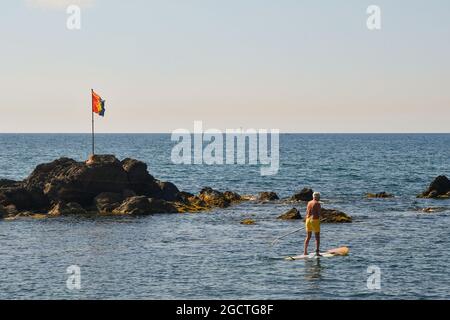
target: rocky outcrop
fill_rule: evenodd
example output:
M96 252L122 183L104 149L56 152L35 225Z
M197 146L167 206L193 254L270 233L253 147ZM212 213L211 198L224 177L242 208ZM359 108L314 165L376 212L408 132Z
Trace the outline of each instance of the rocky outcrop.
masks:
M261 192L257 199L252 196L243 196L231 191L222 192L208 187L204 188L196 195L181 191L173 183L157 180L148 172L146 163L138 160L129 158L119 161L114 155L94 155L85 162L80 162L67 158L61 158L48 163L38 165L24 181L16 181L4 179L0 179L0 217L42 217L44 212L51 216L86 214L137 215L146 215L164 213L198 212L215 208L226 208L233 204L248 200L271 201L280 199L275 192ZM348 222L352 219L341 212L334 210L322 212L325 220L333 222ZM279 217L281 219L301 219L300 213L295 208ZM293 197L297 200L308 200L312 194L312 189L304 189Z
M84 206L91 204L94 198L99 194L103 192L115 192L120 193L129 186L127 174L120 162L113 155L93 156L87 163L77 162L71 159L63 158L47 164L39 165L25 181L25 188L41 190L51 203L61 201L68 203L75 202Z
M352 221L352 217L341 211L333 209L328 209L322 208L321 211L320 216L321 222L328 223L351 223Z
M258 196L258 201L270 201L279 200L279 196L274 192L260 192Z
M294 208L293 208L279 216L277 219L286 220L293 220L302 219L302 217L298 209Z
M388 193L383 191L384 192L374 193L367 193L366 196L368 198L392 198L395 196L393 195Z
M311 201L313 198L313 190L309 188L303 188L303 189L293 195L290 199L290 200L295 201Z
M239 194L230 191L222 192L209 188L205 188L197 195L180 191L177 186L170 182L156 180L147 170L147 165L141 161L129 158L119 161L114 155L96 155L91 157L85 162L80 162L67 158L61 158L48 163L38 165L24 181L16 181L5 179L0 179L0 205L5 209L6 215L20 216L20 213L27 212L27 216L37 212L46 212L52 215L64 215L82 213L120 214L144 215L158 213L168 213L192 211L196 212L218 207L224 208L230 205L244 200Z
M418 195L418 197L425 198L437 198L446 199L450 198L450 181L446 176L442 175L437 177L436 177L429 186L427 190L425 190L422 194Z

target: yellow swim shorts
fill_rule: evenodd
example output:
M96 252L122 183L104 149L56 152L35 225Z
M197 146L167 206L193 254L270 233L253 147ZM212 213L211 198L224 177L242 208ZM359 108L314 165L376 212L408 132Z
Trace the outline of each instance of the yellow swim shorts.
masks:
M314 219L311 217L306 219L305 224L306 231L309 232L319 233L320 231L320 219Z

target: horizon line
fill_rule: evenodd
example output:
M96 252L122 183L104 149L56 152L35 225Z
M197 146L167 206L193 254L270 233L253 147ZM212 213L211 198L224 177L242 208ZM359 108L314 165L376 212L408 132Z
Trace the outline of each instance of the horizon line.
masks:
M450 132L293 132L289 131L283 132L279 131L280 134L395 134L399 135L414 134L450 134ZM9 134L25 134L23 135L32 134L49 134L47 135L54 134L87 134L91 136L92 132L0 132L0 136L2 134L6 135ZM106 134L104 135L113 134L168 134L172 134L172 132L95 132L95 134ZM191 132L192 135L195 132ZM224 135L227 132L223 132Z

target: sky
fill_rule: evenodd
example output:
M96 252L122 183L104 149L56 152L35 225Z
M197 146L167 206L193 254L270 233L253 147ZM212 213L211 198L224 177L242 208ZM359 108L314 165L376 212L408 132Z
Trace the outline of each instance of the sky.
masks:
M96 116L96 132L170 132L181 127L192 131L194 120L203 121L204 129L215 128L223 130L233 128L278 129L283 132L450 132L450 1L446 0L349 0L345 1L327 0L310 1L294 0L128 0L2 0L0 7L0 132L91 132L90 88L94 88L106 101L106 113L104 118ZM81 30L69 30L66 25L69 15L65 10L70 3L81 7ZM366 27L368 5L378 5L381 10L381 29L373 31Z

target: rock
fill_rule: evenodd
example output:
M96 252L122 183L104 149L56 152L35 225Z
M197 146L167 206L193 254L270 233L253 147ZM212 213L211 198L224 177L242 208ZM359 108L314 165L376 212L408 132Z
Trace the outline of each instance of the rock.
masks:
M103 165L108 164L117 165L121 162L113 155L106 154L100 155L95 154L97 155L90 155L87 161L85 162L87 166Z
M278 195L274 192L260 192L258 196L258 201L270 201L279 200L279 199Z
M190 203L193 198L196 197L194 194L188 192L180 191L179 196L179 201L185 203Z
M6 206L11 204L15 206L21 210L30 210L32 209L36 210L46 208L48 207L50 203L48 199L40 189L34 188L26 188L21 184L16 184L7 187L3 186L0 190L0 203Z
M178 213L177 208L171 203L161 199L149 198L145 196L137 196L125 199L120 205L112 211L113 214L128 215L147 215L161 213Z
M103 192L94 198L94 203L98 211L102 213L107 213L111 212L115 209L120 206L124 199L124 197L122 194L118 193L107 192Z
M366 196L368 198L393 198L394 196L394 195L387 193L383 191L384 192L374 193L367 193Z
M322 208L321 211L320 216L321 222L328 223L348 223L352 222L352 218L350 216L343 212L338 210L332 209L328 209Z
M175 207L173 203L160 199L152 198L147 199L149 200L151 208L151 213L153 214L174 213L178 213L178 211L176 207Z
M152 207L149 200L146 196L136 196L125 199L119 206L112 211L113 214L128 215L148 215L152 213Z
M37 189L39 188L27 188L27 190L30 195L31 199L32 209L36 210L45 209L49 207L50 203L49 198L44 194L43 190Z
M195 212L206 210L216 207L226 208L231 204L244 200L239 194L230 191L222 192L209 188L205 188L196 196L190 193L182 192L173 183L156 180L147 170L147 165L141 161L129 158L119 161L114 155L93 155L85 162L80 162L67 158L61 158L48 163L38 165L24 181L17 181L0 179L0 206L13 208L17 212L49 212L53 215L84 213L88 210L103 213L126 214L141 214L186 212L190 211Z
M174 184L170 182L165 182L159 181L157 182L160 188L161 192L160 197L165 200L168 201L173 201L180 200L180 192L179 190Z
M115 157L106 155L91 157L87 164L64 158L56 160L50 163L37 166L31 175L24 181L27 188L41 189L51 202L57 202L62 201L67 203L72 202L76 202L82 205L88 205L92 203L95 196L103 192L115 192L120 193L128 187L128 177L121 164Z
M225 196L222 192L213 189L209 187L206 187L201 190L198 196L200 200L204 201L207 206L212 207L216 207L225 208L229 206L230 202Z
M2 219L8 214L7 211L3 205L0 205L0 219Z
M138 195L144 195L150 197L160 197L162 192L161 188L154 177L147 172L147 164L141 161L135 159L125 158L121 163L123 169L126 173L130 189L134 191Z
M450 198L450 181L446 176L442 175L434 179L430 185L429 185L428 189L418 196L418 197L427 198Z
M181 201L177 202L174 203L174 205L177 209L179 213L183 213L188 212L192 213L199 212L211 209L211 206L209 205L198 196L185 192L181 192Z
M240 224L247 225L252 225L256 223L253 219L245 219L241 221Z
M132 190L128 189L124 189L126 190L123 190L122 195L124 199L131 197L136 196L136 193Z
M441 212L446 210L446 208L442 207L426 207L428 208L423 208L422 211L426 213Z
M0 191L0 204L4 206L13 205L20 210L28 210L33 208L33 198L30 192L28 192L24 187L14 187L2 188Z
M16 185L20 183L18 182L13 180L7 179L0 179L0 188L5 187L11 187Z
M302 219L300 212L295 208L293 208L278 217L277 219L287 220Z
M51 209L48 213L48 215L52 216L69 215L86 214L87 213L85 209L79 204L74 202L67 203L61 202L57 202Z
M77 163L75 160L67 158L61 158L51 162L38 165L30 175L24 182L28 187L35 187L39 189L43 190L46 184L50 182L50 180L54 179L58 177L61 179L66 173L68 169L75 165L82 165L81 163Z
M231 203L236 203L244 200L238 193L230 191L225 191L224 194L225 199L229 201Z
M313 200L313 190L309 188L303 188L302 190L294 194L290 199L290 200L295 201L309 201Z
M19 212L15 206L13 205L7 205L9 206L5 206L4 208L6 211L7 215L17 215Z
M233 203L237 203L244 200L239 194L231 191L221 192L208 187L202 189L198 195L194 195L186 192L180 192L178 196L178 201L175 202L174 205L180 213L187 212L198 212L208 210L215 207L225 208L229 206Z
M257 201L258 199L257 195L246 194L244 195L240 195L241 201Z

